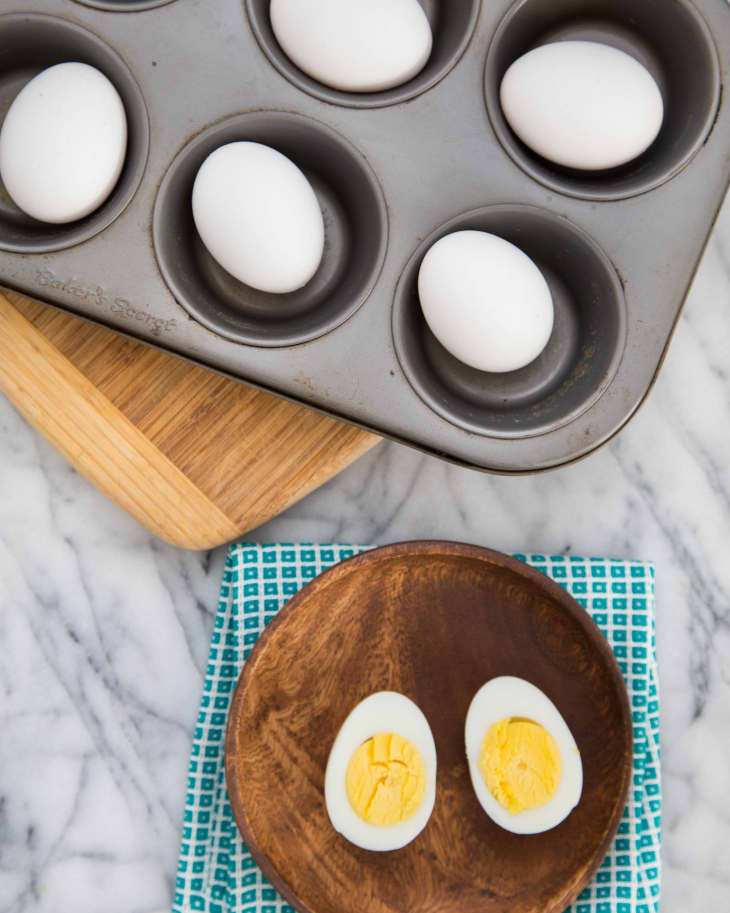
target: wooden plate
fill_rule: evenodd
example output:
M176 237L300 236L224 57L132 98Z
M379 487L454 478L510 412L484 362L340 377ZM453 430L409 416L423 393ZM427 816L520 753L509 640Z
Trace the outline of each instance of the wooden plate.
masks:
M257 863L280 893L303 913L560 913L582 890L606 854L625 805L631 775L632 727L627 693L611 649L586 612L566 592L542 574L505 555L470 545L417 541L386 547L347 560L318 577L290 601L261 637L243 669L232 704L226 742L226 772L231 803L242 836ZM518 675L540 687L561 711L583 755L584 789L580 804L560 826L541 835L517 836L502 830L486 816L473 793L464 752L464 720L472 696L485 681L497 675ZM358 702L383 688L402 692L418 704L431 724L438 756L437 797L428 827L407 848L391 853L369 853L354 847L332 829L324 806L323 785L328 752L343 721Z

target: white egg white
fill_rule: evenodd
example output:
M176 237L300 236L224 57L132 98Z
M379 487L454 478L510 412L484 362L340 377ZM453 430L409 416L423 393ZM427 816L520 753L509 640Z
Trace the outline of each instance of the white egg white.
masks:
M408 82L422 70L431 55L433 40L430 24L418 0L276 0L272 0L270 7L271 25L278 42L291 61L311 77L324 85L347 92L370 92L383 91Z
M502 238L484 231L464 230L448 234L433 244L424 257L419 270L418 291L423 314L432 332L443 346L460 361L478 370L490 372L507 372L520 369L536 359L547 345L553 329L554 307L549 286L536 264L519 248Z
M603 170L613 168L633 160L653 143L663 124L664 106L661 92L651 73L634 57L614 47L598 42L573 40L553 42L535 48L516 60L507 71L500 86L500 97L503 113L511 128L526 145L543 157L562 166L584 170Z
M9 195L20 209L37 220L52 224L64 224L83 218L101 206L113 191L123 167L127 146L127 121L123 102L112 82L97 69L84 63L66 62L45 69L28 82L15 98L6 115L0 131L0 174Z
M341 727L330 752L326 771L324 792L327 812L334 829L353 844L365 850L378 851L396 850L410 843L426 827L435 803L437 762L435 745L429 724L419 707L407 697L396 692L384 691L373 694L365 699L354 708ZM346 772L352 756L361 744L379 733L395 733L410 741L420 754L425 768L426 780L426 792L420 806L410 818L393 826L374 826L360 818L351 806L346 789Z
M477 797L484 810L495 823L507 830L517 834L532 834L544 832L556 826L565 819L580 801L583 784L583 773L581 757L574 739L564 719L550 699L537 687L522 679L509 675L490 680L477 691L468 709L465 726L466 752L472 783ZM560 752L562 763L562 774L558 788L553 798L543 806L516 813L509 812L491 795L478 765L485 736L491 725L506 718L524 718L541 725L554 739Z
M253 288L273 294L286 294L301 288L311 280L321 263L325 241L324 221L317 197L308 179L293 161L275 149L256 142L240 141L226 144L213 151L202 164L195 178L192 195L193 217L199 236L212 257L232 276Z

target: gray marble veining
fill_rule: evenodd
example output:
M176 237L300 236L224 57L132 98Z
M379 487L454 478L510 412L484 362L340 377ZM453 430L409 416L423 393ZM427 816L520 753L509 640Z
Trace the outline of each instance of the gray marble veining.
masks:
M0 913L161 913L168 908L174 880L189 751L224 555L180 552L155 540L84 481L0 398ZM254 540L386 542L422 536L468 540L507 551L524 550L648 558L657 562L658 643L663 705L663 767L665 790L664 913L722 913L730 908L730 506L730 205L726 203L698 274L662 374L643 410L616 440L580 464L538 477L511 478L480 475L387 443L281 517L251 535Z

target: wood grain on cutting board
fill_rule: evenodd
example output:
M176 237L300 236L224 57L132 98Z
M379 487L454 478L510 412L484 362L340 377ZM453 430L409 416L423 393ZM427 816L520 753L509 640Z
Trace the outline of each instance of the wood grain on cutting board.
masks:
M0 293L0 387L24 416L91 482L159 537L182 548L203 549L220 545L267 521L343 469L378 442L376 436L220 376L75 317L10 292Z

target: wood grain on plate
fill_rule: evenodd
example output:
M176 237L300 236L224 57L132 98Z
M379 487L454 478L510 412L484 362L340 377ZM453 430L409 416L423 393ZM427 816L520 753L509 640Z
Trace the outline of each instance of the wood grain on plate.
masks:
M351 559L324 573L295 596L263 634L245 666L232 703L226 743L226 767L230 799L242 837L264 872L289 902L305 913L560 913L587 883L607 851L625 805L631 772L632 728L627 693L610 647L585 611L553 581L512 558L474 546L423 541L390 546ZM472 696L485 681L497 675L518 675L541 687L563 715L581 750L585 781L581 803L559 827L540 835L516 836L497 827L482 810L472 790L464 752L464 720ZM437 795L433 814L424 832L407 848L391 853L371 853L354 847L332 829L325 810L323 784L328 754L339 728L354 706L368 695L387 688L404 693L420 706L432 727L438 758Z
M0 293L0 387L19 410L86 478L157 536L182 548L203 549L220 545L265 522L346 467L380 440L374 435L211 372L176 357L121 336L109 330L6 290Z

